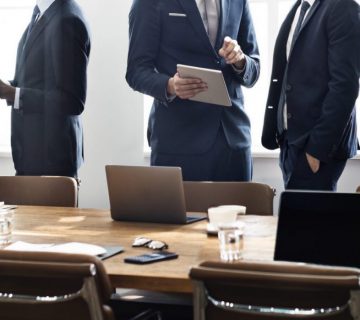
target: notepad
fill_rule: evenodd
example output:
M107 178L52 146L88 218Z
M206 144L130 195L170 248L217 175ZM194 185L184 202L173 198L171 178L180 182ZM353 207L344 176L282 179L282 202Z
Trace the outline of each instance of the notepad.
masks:
M0 202L0 212L4 211L13 210L17 208L17 206L15 205L5 205L4 202Z
M190 100L208 103L218 105L229 107L232 105L224 79L222 72L219 70L203 68L193 66L178 64L177 67L178 72L181 78L199 78L203 80L207 84L208 88L207 90L199 93L193 97L188 100Z
M75 242L72 242L60 244L37 244L20 241L16 241L8 246L3 250L25 251L40 252L56 252L60 253L83 254L87 254L96 256L100 255L104 255L106 253L106 249L100 246L91 244Z

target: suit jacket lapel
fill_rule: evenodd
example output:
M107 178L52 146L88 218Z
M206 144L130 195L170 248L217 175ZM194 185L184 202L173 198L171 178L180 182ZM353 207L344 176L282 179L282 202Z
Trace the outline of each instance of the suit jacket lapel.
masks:
M203 43L208 49L216 54L216 53L210 42L208 35L204 26L204 24L196 4L195 0L189 1L191 0L178 0L178 1L183 8L187 16L187 17L195 30L199 36L200 39Z
M316 0L313 5L310 9L310 10L307 16L306 16L304 21L301 27L300 32L301 34L301 32L306 25L307 25L309 21L313 16L315 12L319 6L320 4L320 0Z
M283 23L279 32L279 37L278 41L281 43L281 47L284 51L285 55L286 53L286 48L288 40L291 27L293 23L296 12L298 8L301 3L301 0L298 0L294 6L292 8L285 19Z
M303 29L304 29L310 20L313 16L320 4L320 1L322 0L316 0L310 9L310 10L307 16L306 16L304 21L300 29L300 31L298 35L294 40L294 44L293 45L290 53L289 54L289 58L296 42Z
M45 27L51 20L58 10L62 3L62 1L56 0L45 12L44 14L36 24L30 34L23 52L22 55L22 61L24 61L31 50L32 47L41 33L43 32Z
M221 0L220 3L221 3L220 14L220 18L217 37L215 48L219 48L222 46L222 42L225 36L223 33L225 29L227 21L228 21L229 9L230 9L229 0Z

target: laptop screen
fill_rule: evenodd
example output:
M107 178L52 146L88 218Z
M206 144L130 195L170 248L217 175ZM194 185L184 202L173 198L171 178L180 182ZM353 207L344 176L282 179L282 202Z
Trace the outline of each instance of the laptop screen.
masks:
M106 168L106 172L109 195L111 215L114 220L180 224L189 223L205 219L205 216L199 216L193 217L187 216L182 177L181 168L177 167L134 166L108 165Z
M279 210L279 216L276 241L274 260L314 263L319 264L343 266L356 267L360 267L360 193L346 193L320 192L312 191L308 192L302 191L284 191L281 196Z

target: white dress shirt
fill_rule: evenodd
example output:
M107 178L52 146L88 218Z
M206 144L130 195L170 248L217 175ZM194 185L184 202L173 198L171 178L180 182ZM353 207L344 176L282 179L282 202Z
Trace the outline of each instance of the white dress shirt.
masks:
M301 5L300 5L297 10L291 27L288 38L287 45L287 57L289 56L291 44L295 29L300 13L300 11ZM316 0L306 0L310 5L310 6L305 15L304 20L305 21L307 16L311 9L311 8ZM302 3L304 0L300 3L302 4Z
M55 0L37 0L36 2L38 7L39 7L40 12L37 18L36 17L36 22L39 21L47 9L52 5ZM20 107L20 93L21 89L17 87L15 92L14 109L19 109Z
M206 30L208 33L208 16L207 18L206 12L205 1L208 1L206 0L195 0L202 19ZM215 0L217 9L217 19L219 22L220 6L220 0Z
M301 5L297 8L297 10L291 27L287 41L286 52L287 58L289 58L290 51L291 47L292 40L297 22L299 18ZM283 109L284 129L286 129L288 128L287 117L287 104L285 101L284 109ZM304 20L304 22L306 18L311 9L311 8L316 0L306 0L307 1L310 5L310 6L305 15ZM305 0L303 0L302 0L301 4L302 4Z

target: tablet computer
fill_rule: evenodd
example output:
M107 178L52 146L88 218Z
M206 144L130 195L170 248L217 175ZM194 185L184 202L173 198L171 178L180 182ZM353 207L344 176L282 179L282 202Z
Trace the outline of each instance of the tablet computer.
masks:
M200 93L189 99L190 100L202 102L224 106L229 107L232 105L224 79L222 72L219 70L203 68L192 66L187 65L177 64L177 69L179 74L181 78L199 78L203 80L208 86L208 90Z

